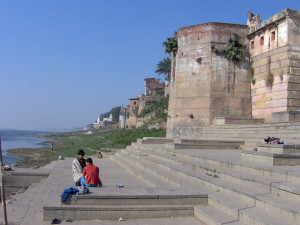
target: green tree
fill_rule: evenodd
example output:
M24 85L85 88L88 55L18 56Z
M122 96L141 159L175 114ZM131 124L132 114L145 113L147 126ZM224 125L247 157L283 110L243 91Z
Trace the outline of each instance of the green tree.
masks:
M115 121L119 121L119 116L121 107L119 106L115 107L111 109L112 116L112 120Z
M170 53L176 54L178 49L178 44L176 34L176 32L174 36L175 37L167 38L167 41L165 41L162 43L165 48L165 53L172 54Z
M100 120L103 120L103 118L108 118L110 116L111 112L110 110L109 112L107 112L100 114Z
M154 120L160 120L167 121L168 108L169 96L168 94L167 96L163 96L160 100L144 108L138 116L138 118L144 118L149 115L150 115L151 119Z
M121 107L119 106L117 106L113 108L109 111L105 113L101 114L100 115L100 120L103 120L103 118L107 118L111 115L109 114L112 114L112 121L116 122L119 121L119 117L120 109Z
M228 38L228 41L225 49L223 49L219 50L213 47L213 52L220 55L224 55L227 59L232 61L232 62L236 64L242 60L245 54L245 48L242 43L242 41L239 35L234 33L233 35Z
M158 75L164 75L165 79L165 80L170 81L171 64L171 58L167 57L162 60L157 64L157 68L155 72L156 73L158 73Z

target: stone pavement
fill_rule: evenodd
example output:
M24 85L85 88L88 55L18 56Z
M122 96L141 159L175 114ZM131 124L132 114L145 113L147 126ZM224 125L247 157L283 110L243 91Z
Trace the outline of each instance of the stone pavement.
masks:
M50 224L50 221L43 221L43 208L44 204L52 204L50 203L60 204L60 196L65 188L74 187L74 184L71 171L72 158L67 158L64 160L59 160L48 165L46 167L52 171L48 178L43 179L41 182L32 184L25 192L16 194L11 200L7 201L8 220L10 224L35 225L33 224ZM106 195L122 194L124 195L141 193L145 190L151 191L152 187L148 184L125 170L108 158L98 159L94 159L94 164L100 168L100 176L104 186L101 188L90 188L93 193L97 192ZM180 218L142 219L121 221L102 221L98 220L84 221L62 222L62 224L84 224L88 225L99 224L103 225L124 224L156 224L160 223L165 225L170 224L202 224L193 217L178 217ZM125 188L115 188L119 184L123 184ZM3 217L2 208L1 209L1 221L3 221ZM22 168L18 168L15 170L22 170ZM35 173L40 169L35 169Z

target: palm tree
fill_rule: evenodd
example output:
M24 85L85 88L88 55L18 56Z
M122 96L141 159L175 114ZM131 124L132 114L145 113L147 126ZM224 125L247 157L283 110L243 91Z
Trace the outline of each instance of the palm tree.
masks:
M155 73L158 73L158 75L163 75L165 76L165 80L170 81L171 65L171 58L167 57L160 61L159 62L157 65L157 69L156 69Z

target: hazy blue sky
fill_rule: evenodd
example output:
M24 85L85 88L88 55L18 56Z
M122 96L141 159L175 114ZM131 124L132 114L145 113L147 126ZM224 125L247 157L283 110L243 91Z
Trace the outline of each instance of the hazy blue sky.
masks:
M156 77L155 71L157 62L166 57L162 45L163 41L181 27L208 22L221 22L245 24L247 19L247 11L251 10L254 14L260 14L263 21L286 8L290 8L300 10L299 0L271 1L251 0L151 0L46 0L0 0L0 128L34 129L57 128L69 128L83 126L95 121L98 115L109 110L115 106L129 104L128 98L135 97L144 91L144 77Z

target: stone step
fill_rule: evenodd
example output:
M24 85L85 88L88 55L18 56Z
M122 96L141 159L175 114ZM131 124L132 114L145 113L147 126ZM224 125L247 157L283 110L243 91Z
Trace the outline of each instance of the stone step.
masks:
M279 214L274 214L260 208L255 207L253 208L249 208L241 210L240 209L239 215L240 213L240 221L245 223L247 224L251 224L270 225L294 225L298 223L296 223L290 222L285 219L285 217Z
M226 133L230 131L224 131L224 133L217 133L213 132L209 134L202 135L201 138L204 138L210 140L225 140L223 139L230 140L239 140L244 141L246 145L248 142L252 143L265 144L264 139L268 138L268 136L280 138L282 140L287 144L299 144L300 142L300 134L299 137L295 136L293 136L290 134L282 135L278 136L280 135L258 134L246 134L248 133L242 134L240 133L241 131L235 134L236 133Z
M284 122L280 123L273 123L255 124L233 124L219 125L213 125L209 127L212 128L219 128L221 127L230 129L235 128L254 128L252 129L259 128L281 128L292 127L290 128L299 127L300 125L300 123L299 122L291 123L287 122Z
M299 224L300 218L300 201L298 200L286 199L282 196L280 194L278 195L274 193L270 193L268 194L263 195L259 196L256 196L256 207L261 210L264 210L272 215L279 215L285 218L286 222L290 224Z
M300 185L292 184L283 181L287 178L281 177L281 179L275 178L270 178L261 176L238 172L227 169L217 168L205 163L202 163L198 165L188 160L180 159L179 161L175 156L171 156L155 153L157 154L148 157L155 157L151 162L156 164L156 168L164 167L168 168L170 164L176 165L199 172L206 175L215 176L228 181L235 182L237 186L242 183L251 186L259 187L264 188L267 192L272 187L272 191L278 193L279 191L286 196L288 196L292 199L300 199L300 192L296 190L298 187L300 191ZM142 159L145 164L149 162ZM132 154L136 154L133 151ZM178 174L176 177L179 178ZM159 165L162 164L163 166ZM281 185L279 184L284 183Z
M285 145L277 144L263 144L265 145L261 145L257 146L257 151L260 152L264 152L276 154L283 154L296 153L300 153L300 145L291 145L283 144Z
M273 193L276 195L281 197L282 198L289 199L293 201L296 200L295 195L296 195L300 196L300 186L299 184L295 184L290 182L282 182L278 183L272 183L271 188L271 193Z
M208 225L220 225L227 224L233 222L238 222L237 219L224 212L218 208L215 207L211 205L207 205L205 206L199 205L201 206L195 206L194 209L194 216L201 221ZM238 224L242 225L244 224L240 223Z
M167 138L151 137L145 137L142 139L138 139L137 142L139 144L158 144L173 143L174 140L171 138Z
M241 172L245 173L246 172L251 175L266 177L267 178L286 179L286 175L279 170L277 174L275 170L267 174L268 169L260 167L259 166L255 167L251 164L240 164L235 162L231 162L226 159L222 160L218 158L215 159L211 156L222 154L220 150L219 153L214 153L215 151L209 151L211 155L206 154L208 153L199 154L199 152L194 150L190 151L173 150L162 147L161 148L157 147L155 148L147 146L141 146L140 148L132 147L128 147L129 150L132 150L137 152L148 151L149 154L163 154L171 156L176 159L175 157L189 161L198 165L211 165L207 168L210 170L213 170L217 168L222 168L227 170L229 169L237 172ZM233 150L234 153L237 150ZM228 154L228 151L225 153ZM300 177L299 182L300 184Z
M55 218L62 220L68 219L75 220L91 220L95 219L102 220L117 220L121 217L124 219L134 219L157 218L175 217L186 216L190 216L194 214L194 205L156 205L152 206L144 205L137 205L101 206L83 206L85 205L78 206L70 205L58 206L54 206L48 205L43 207L44 213L44 220L49 221L53 220Z
M222 160L218 159L214 159L212 156L205 154L199 155L198 152L192 151L194 152L176 150L172 150L168 149L163 146L159 148L159 146L151 147L144 145L145 146L140 146L139 150L135 147L128 147L128 149L137 150L135 151L141 152L142 150L149 151L152 153L158 152L162 152L162 153L176 156L180 158L188 160L190 162L196 163L200 165L205 164L210 164L215 167L219 168L228 169L238 172L247 173L250 175L259 176L263 178L269 178L281 180L288 180L288 181L296 184L300 184L300 176L296 174L290 173L287 174L280 169L275 168L277 167L269 167L246 163L236 162L231 162L226 159Z
M249 162L251 163L264 165L271 166L293 166L300 165L300 155L299 153L281 154L275 154L266 152L248 151L243 151L242 154L242 161L245 162Z
M208 199L207 194L199 194L199 192L194 194L189 194L187 190L186 194L179 193L175 193L171 195L169 194L152 194L142 195L138 194L134 195L104 195L100 193L96 194L78 195L79 196L73 195L69 195L66 200L65 205L101 205L105 206L110 205L108 206L125 205L203 205L207 203Z
M284 224L287 225L298 224L299 220L297 217L291 218L284 214L278 213L271 211L267 208L250 206L244 205L246 207L242 207L243 205L238 201L232 199L234 198L225 198L220 194L214 199L209 199L209 204L205 206L196 206L194 209L194 213L197 218L207 224L251 224L274 225L280 225ZM238 215L232 216L233 212Z
M189 144L185 144L169 143L164 145L168 148L175 149L236 149L240 148L240 144L224 143L218 143L218 142L214 140L217 143L207 143ZM244 143L243 141L242 143Z
M148 165L143 164L141 156L135 157L131 155L127 154L127 156L124 152L120 152L116 154L121 160L122 160L125 156L128 163L136 167L138 167L138 172L142 172L147 173L151 175L146 178L149 179L149 183L155 177L159 182L160 183L156 182L156 186L161 186L174 187L172 186L182 187L184 183L184 182L174 177L170 177L169 174L168 174L163 171L161 171L156 168L155 167L148 164ZM125 168L127 166L127 162L125 165L124 163Z
M217 168L215 166L205 163L197 164L192 161L183 159L178 159L178 157L164 154L160 153L154 153L149 156L149 160L152 160L153 164L155 161L156 167L160 167L156 164L164 164L164 167L169 165L167 164L175 164L179 166L183 167L187 169L191 169L200 173L212 176L216 176L222 179L227 180L238 183L246 183L249 185L257 185L268 190L270 189L270 184L274 182L285 181L285 179L280 180L272 178L260 177L248 174L232 171L227 169ZM138 158L138 156L135 152L131 152L131 154L135 154ZM143 161L143 163L147 163L149 161ZM131 150L126 150L129 151Z
M206 177L196 172L188 170L183 168L177 167L170 163L162 162L164 163L160 163L160 167L163 166L169 169L170 173L173 169L173 173L182 176L188 177L194 179L198 179L203 181L204 187L213 187L216 189L220 189L220 192L223 192L231 194L233 196L239 195L239 198L245 200L248 204L252 204L255 199L257 195L263 195L269 193L268 186L267 184L265 189L260 187L254 181L252 185L245 182L238 183L234 180L215 179ZM269 202L263 202L272 208L280 207L280 205L272 204ZM285 214L289 215L289 210L284 210L280 209L281 214ZM297 193L294 193L296 198L300 199L298 195L297 197ZM156 164L158 162L156 158Z
M208 202L210 205L215 207L228 214L232 217L236 219L238 219L239 215L238 214L239 210L251 207L254 207L254 204L248 204L244 202L239 199L234 198L234 196L228 195L224 193L216 192L212 192L214 193L210 193L209 196Z
M242 173L239 171L232 170L229 168L224 169L220 167L216 167L207 163L203 162L199 164L192 159L184 160L186 159L179 159L175 156L165 154L161 153L154 152L148 157L154 157L154 160L157 162L161 161L160 164L164 164L165 167L168 163L173 164L177 164L175 165L186 167L184 168L195 170L204 174L208 174L209 172L211 176L216 175L223 179L236 182L237 184L241 183L258 186L267 189L265 190L270 190L272 187L272 191L277 193L278 192L295 200L300 198L300 184L295 184L286 182L286 175L279 177L270 177L262 176L255 174L247 173L247 169ZM131 154L135 154L134 150ZM147 161L143 162L147 164Z
M144 181L144 182L148 183L150 187L156 187L162 184L161 180L157 179L156 177L150 176L146 173L139 170L136 170L136 167L132 166L130 161L127 160L127 158L121 158L117 155L111 155L110 158L116 162L121 166L131 173L133 174Z
M7 201L6 200L7 212L7 216L9 224L22 224L23 221L30 212L30 204L29 204L34 198L36 194L39 190L41 186L43 186L46 182L47 178L43 178L39 183L34 183L29 186L24 192L17 192L12 198ZM3 222L3 214L0 214L0 217Z
M197 171L193 171L185 168L168 163L165 162L161 163L156 162L156 166L162 168L160 167L168 168L168 172L171 173L175 174L178 176L185 177L191 180L189 181L191 182L200 181L206 183L207 183L209 189L210 188L214 187L214 191L221 187L226 188L224 189L229 189L229 191L233 191L234 194L238 194L238 191L243 197L246 196L252 201L251 198L256 195L259 194L266 193L266 190L263 188L257 187L254 189L250 187L247 185L241 184L238 188L233 190L232 187L238 186L234 183L230 182L226 180L219 179L219 177L215 177L212 175L206 174L202 174Z

